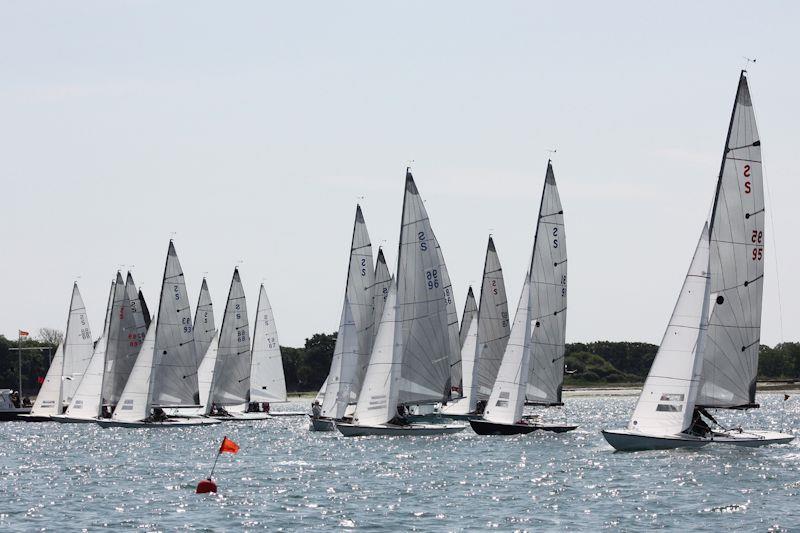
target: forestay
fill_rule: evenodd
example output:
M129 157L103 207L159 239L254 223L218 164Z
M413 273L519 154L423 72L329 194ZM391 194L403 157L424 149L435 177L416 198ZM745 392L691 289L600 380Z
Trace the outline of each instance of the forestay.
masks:
M63 361L63 366L61 374L62 381L60 397L63 405L69 405L76 389L93 353L93 341L84 304L79 291L77 283L74 283L67 326L64 340Z
M471 321L477 316L478 309L472 286L470 284L468 291L462 316L459 331L459 346L462 348L467 337ZM463 356L462 358L462 365L463 363Z
M242 405L248 402L250 383L251 351L249 333L249 326L246 302L238 268L235 268L233 275L219 335L217 356L212 381L209 403L219 406L227 406Z
M521 421L525 397L525 389L529 374L530 360L530 337L531 321L530 298L530 278L526 275L510 334L496 380L484 412L484 418L492 423L511 424Z
M563 211L551 162L548 162L535 236L531 267L531 293L533 318L531 348L531 364L526 396L528 402L546 405L560 405L564 375L565 336L567 308L567 253Z
M437 241L430 224L426 210L410 172L407 172L400 238L397 274L397 307L402 367L402 379L399 400L403 403L419 403L445 401L449 398L451 382L450 376L451 346L448 324L448 302L444 292L446 276L442 273L446 268L439 253Z
M265 288L262 283L260 289L252 351L253 357L251 371L250 401L285 402L287 398L285 378L282 358L275 319Z
M754 406L760 337L764 268L765 209L762 170L762 151L746 75L742 71L740 78L730 123L712 210L710 255L711 275L711 312L698 405L709 407L737 407Z
M70 417L88 419L100 417L102 410L102 394L104 386L104 372L106 364L106 358L110 341L110 325L115 309L118 297L124 294L124 284L118 272L117 281L112 283L110 288L102 335L95 345L93 354L76 390L73 398L66 410L66 415Z
M164 273L159 307L157 317L155 339L155 376L153 386L153 405L163 407L199 406L199 392L197 372L198 364L194 341L193 327L189 302L183 272L172 241L170 241Z
M709 272L709 241L708 224L703 229L688 272L658 351L650 369L629 425L629 429L660 436L677 434L689 428L691 423L703 364L703 351L708 329L708 312L710 279Z
M479 311L477 317L477 365L475 369L476 399L484 400L488 399L494 385L510 333L510 324L506 292L502 270L493 239L489 237L486 254L481 290Z

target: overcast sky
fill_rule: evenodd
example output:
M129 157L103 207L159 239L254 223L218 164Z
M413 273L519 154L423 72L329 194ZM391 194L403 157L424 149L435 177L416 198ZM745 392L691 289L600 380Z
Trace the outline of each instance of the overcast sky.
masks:
M405 166L412 159L416 181L445 254L460 313L469 283L480 284L487 235L494 234L511 303L517 300L530 252L549 148L556 148L554 167L564 207L569 256L568 341L637 340L659 343L710 206L743 55L758 59L748 70L764 150L768 215L765 288L762 343L799 340L800 294L797 202L800 198L798 2L687 2L682 4L577 2L43 2L25 0L0 2L0 236L0 332L13 339L18 329L65 328L72 282L78 278L95 337L100 334L109 283L122 264L142 285L152 311L156 308L168 242L172 233L193 301L205 272L220 321L233 268L239 262L252 314L263 279L274 308L282 345L299 346L312 333L338 328L355 206L360 200L374 248L383 243L391 269L395 269ZM782 297L783 334L780 327L778 273Z

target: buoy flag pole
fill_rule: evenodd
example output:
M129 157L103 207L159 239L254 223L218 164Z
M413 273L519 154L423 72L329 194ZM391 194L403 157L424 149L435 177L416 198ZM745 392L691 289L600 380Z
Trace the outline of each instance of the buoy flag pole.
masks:
M217 485L211 480L220 455L223 453L236 453L239 451L239 447L236 443L225 436L220 446L212 467L211 472L206 480L201 480L197 487L196 492L201 493L217 492Z

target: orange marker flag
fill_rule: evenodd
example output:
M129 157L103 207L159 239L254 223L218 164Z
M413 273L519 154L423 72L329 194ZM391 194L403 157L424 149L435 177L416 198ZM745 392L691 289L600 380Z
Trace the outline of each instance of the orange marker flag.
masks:
M237 453L240 448L238 444L231 440L226 437L224 437L219 450L219 453L226 453L224 452L233 453Z
M19 337L25 337L29 336L29 332L21 330L19 330Z

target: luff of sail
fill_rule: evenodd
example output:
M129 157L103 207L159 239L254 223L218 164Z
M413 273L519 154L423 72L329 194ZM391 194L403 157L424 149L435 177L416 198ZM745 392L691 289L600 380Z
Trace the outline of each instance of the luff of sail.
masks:
M533 321L531 345L531 364L526 396L527 402L545 405L560 405L564 375L565 336L567 307L567 257L563 210L554 175L552 163L548 161L545 180L539 212L530 272Z
M92 357L82 377L72 400L64 413L69 417L85 419L91 419L100 417L102 410L102 395L104 387L104 376L110 339L110 324L118 303L117 298L124 293L124 284L118 272L117 281L112 283L110 288L102 335L95 345Z
M484 419L494 423L513 424L519 422L522 416L525 394L525 390L528 379L530 364L530 340L531 318L530 277L526 275L510 334L496 380L484 412Z
M673 435L688 429L691 423L702 369L704 362L703 352L708 329L708 314L710 281L709 270L709 229L706 223L701 234L689 269L658 351L650 369L629 425L629 429L653 435Z
M155 332L155 374L152 384L152 405L160 407L199 407L199 390L197 372L198 364L194 341L191 313L183 272L174 245L170 240L165 267Z
M401 403L418 403L446 401L450 395L451 380L450 376L451 346L448 325L448 303L445 298L442 270L446 268L439 253L437 240L432 230L426 210L410 172L407 171L399 246L397 277L397 308L402 367L399 399Z
M93 341L85 307L76 282L73 287L68 321L64 340L63 359L61 376L62 380L60 397L62 405L66 405L70 403L81 378L87 367L93 352Z
M245 296L237 267L234 272L219 334L218 348L215 367L213 375L209 403L219 406L228 406L243 405L248 402L250 383L250 374L251 356L248 315Z
M755 394L760 334L764 270L765 211L762 166L762 151L746 75L742 70L734 103L719 175L710 224L711 312L698 405L709 407L755 407Z
M474 370L474 377L475 401L488 399L494 385L510 333L510 323L507 298L502 269L493 239L489 237L487 248L481 289L480 304L477 317L476 359L477 363Z
M477 316L478 308L474 295L472 286L470 285L468 289L468 292L463 311L459 331L459 341L460 347L463 347L466 338L467 338L470 322Z
M287 402L287 395L285 377L282 358L275 317L263 283L260 287L256 321L253 339L251 374L250 402Z

